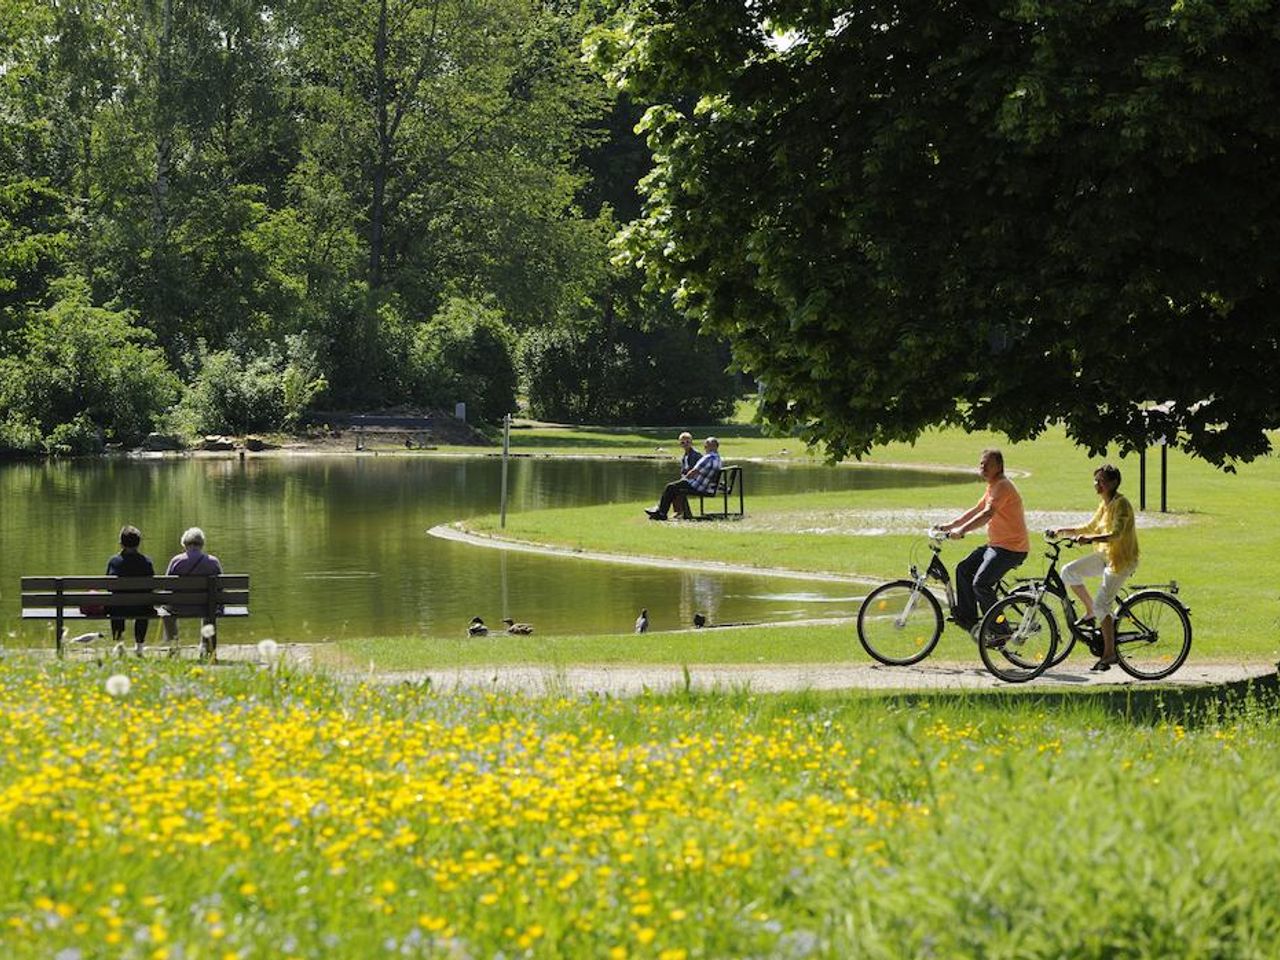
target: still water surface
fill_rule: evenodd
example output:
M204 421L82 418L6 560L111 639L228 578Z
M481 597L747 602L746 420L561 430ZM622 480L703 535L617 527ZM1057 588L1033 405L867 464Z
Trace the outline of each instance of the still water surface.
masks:
M860 592L849 584L647 568L485 549L429 537L430 526L497 511L502 467L498 458L304 457L245 459L115 459L79 462L23 463L0 465L0 625L9 641L47 639L52 626L19 621L18 586L22 575L100 573L112 553L121 523L135 523L144 533L143 549L162 571L186 526L202 526L227 571L251 574L253 616L224 625L223 642L245 642L269 636L284 642L386 635L461 636L473 615L495 625L505 615L534 624L540 634L627 632L641 607L649 607L653 630L690 626L695 611L717 622L754 622L855 615ZM672 464L656 461L515 459L509 464L509 512L608 502L650 501L672 474ZM751 495L956 482L955 476L866 468L749 464L748 511Z

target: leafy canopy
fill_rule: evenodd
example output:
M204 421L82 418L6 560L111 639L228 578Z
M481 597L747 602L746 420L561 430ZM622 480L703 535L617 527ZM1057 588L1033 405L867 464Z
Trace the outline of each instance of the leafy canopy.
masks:
M638 0L623 19L593 37L592 53L620 89L651 106L644 122L657 165L645 184L646 212L626 236L631 254L709 330L732 339L737 362L762 382L764 416L780 428L826 444L832 457L861 456L875 443L914 439L932 423L1002 430L1014 439L1033 437L1054 421L1094 452L1116 443L1123 452L1164 437L1221 466L1268 451L1267 430L1280 425L1278 310L1280 300L1280 25L1272 2L1232 0L935 3Z

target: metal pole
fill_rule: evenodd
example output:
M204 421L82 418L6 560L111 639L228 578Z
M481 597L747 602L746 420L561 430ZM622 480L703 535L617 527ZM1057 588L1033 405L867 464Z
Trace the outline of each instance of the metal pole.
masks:
M1146 447L1144 446L1140 451L1139 463L1140 471L1139 475L1140 497L1140 511L1145 511L1146 507Z
M504 417L503 452L502 459L501 484L500 528L505 528L507 501L509 442L509 435L511 419L511 415L507 413Z
M1161 446L1161 504L1160 511L1163 513L1167 512L1167 455L1168 445L1166 444Z

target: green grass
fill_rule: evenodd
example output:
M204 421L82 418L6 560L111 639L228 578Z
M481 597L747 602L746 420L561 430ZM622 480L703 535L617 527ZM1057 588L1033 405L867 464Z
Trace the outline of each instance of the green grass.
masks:
M1280 864L1280 709L1275 682L1183 693L1154 687L1094 693L756 696L745 692L650 696L630 700L439 693L421 685L367 686L232 666L210 669L146 660L122 665L0 663L0 955L15 960L56 957L206 958L525 957L865 957L1178 958L1270 957L1280 939L1280 913L1269 893ZM117 699L103 693L107 672L131 673L132 690Z
M958 513L978 500L982 487L974 474L973 484L922 486L813 494L802 497L748 497L749 524L662 525L647 521L639 503L512 513L501 531L495 515L468 521L468 530L561 547L697 563L705 559L799 571L823 571L877 581L903 575L911 550L920 548L918 536L820 535L786 530L804 512L807 527L824 512L944 509ZM1273 456L1241 467L1233 476L1173 451L1169 458L1169 507L1179 526L1140 529L1142 560L1135 582L1178 580L1193 614L1195 659L1273 659L1280 655L1280 536L1272 519L1280 509L1280 465ZM994 444L1005 449L1007 466L1015 472L1028 511L1066 511L1086 521L1097 502L1092 488L1091 469L1099 463L1055 430L1032 443L1004 444L997 436L936 429L914 445L897 444L875 451L869 463L974 468L981 448ZM834 656L858 660L859 651L826 628L778 632L764 628L709 646L682 646L685 660L717 662L735 647L745 659L828 660ZM660 659L654 648L599 636L597 640L554 639L545 646L507 646L482 653L497 663L521 659ZM539 428L531 432L554 449L565 449L556 439L576 435L591 452L611 456L633 452L649 431ZM413 656L391 643L361 643L356 648L380 663L409 663ZM723 451L730 460L755 454L778 440L745 438L724 440ZM1158 515L1160 480L1157 452L1148 457L1148 516ZM442 654L450 662L472 662L473 652L442 644L424 647L425 663ZM1117 460L1125 475L1123 489L1138 506L1138 459L1132 456ZM976 533L962 544L948 544L946 557L952 565L979 541ZM1037 547L1020 574L1042 572L1044 563ZM777 526L773 531L749 530L749 526Z

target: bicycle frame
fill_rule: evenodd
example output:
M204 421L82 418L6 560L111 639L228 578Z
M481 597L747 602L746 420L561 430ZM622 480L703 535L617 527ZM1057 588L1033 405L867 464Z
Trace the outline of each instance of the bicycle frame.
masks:
M1050 540L1045 557L1050 560L1049 568L1042 577L1019 577L1016 582L1024 585L1014 592L1021 592L1041 603L1046 595L1057 597L1065 618L1067 628L1076 641L1082 642L1096 655L1101 655L1101 636L1096 628L1081 627L1078 623L1074 599L1057 570L1063 544L1074 544L1069 540ZM1167 593L1190 615L1190 611L1177 597L1180 589L1176 580L1165 584L1141 584L1125 585L1118 600L1122 601L1130 595L1145 590L1155 590ZM1138 632L1117 630L1116 639L1117 645L1145 638L1148 628L1140 623Z
M946 596L948 611L954 615L956 597L950 574L940 555L944 539L929 534L929 549L933 555L924 572L920 572L918 566L914 563L910 565L910 577L920 589L927 589L927 582L932 579L943 585ZM904 613L904 618L914 604L914 597Z

